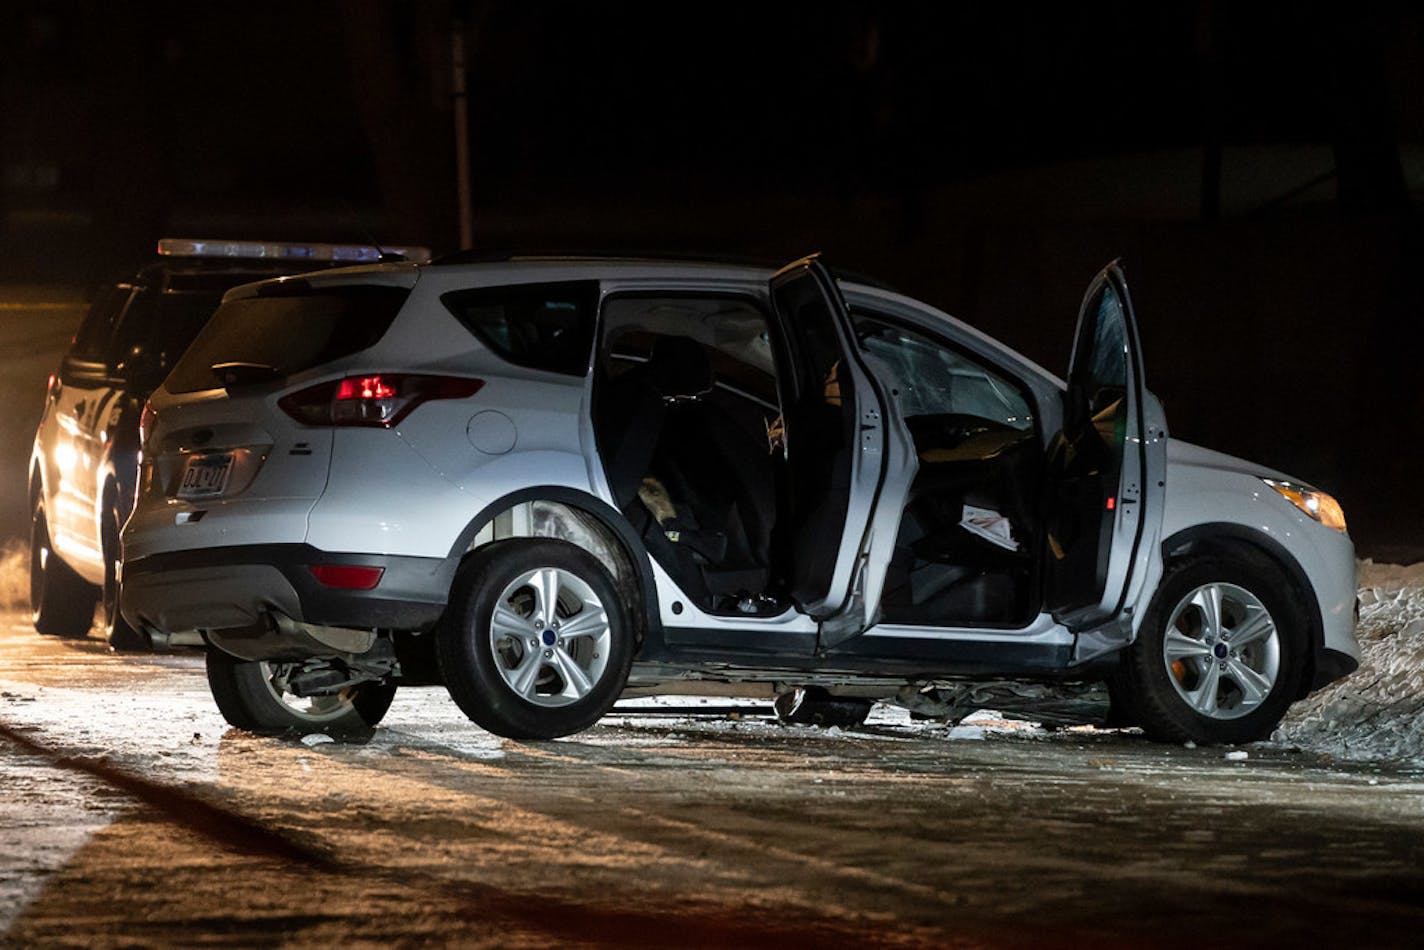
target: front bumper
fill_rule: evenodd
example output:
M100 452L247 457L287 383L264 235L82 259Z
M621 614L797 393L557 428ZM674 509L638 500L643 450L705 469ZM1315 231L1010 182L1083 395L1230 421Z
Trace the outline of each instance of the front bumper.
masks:
M161 553L124 562L120 608L125 619L137 629L169 635L188 631L245 628L260 623L266 614L279 613L301 623L362 629L424 630L434 625L445 609L456 563L447 559L325 552L304 543L223 547ZM380 582L371 590L334 589L321 585L307 567L325 564L383 567Z

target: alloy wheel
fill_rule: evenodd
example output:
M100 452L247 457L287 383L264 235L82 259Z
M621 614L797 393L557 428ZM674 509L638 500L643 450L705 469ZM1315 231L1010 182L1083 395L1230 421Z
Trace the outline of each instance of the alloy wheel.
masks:
M1270 695L1279 677L1281 666L1281 645L1276 623L1259 597L1244 588L1228 583L1216 582L1199 586L1184 596L1172 611L1162 642L1162 659L1176 692L1196 714L1212 719L1223 720L1242 718L1257 709Z
M497 671L514 693L533 705L549 708L568 706L587 696L601 680L608 665L611 631L607 611L590 584L566 569L541 567L523 573L507 584L495 603L489 625L489 642Z

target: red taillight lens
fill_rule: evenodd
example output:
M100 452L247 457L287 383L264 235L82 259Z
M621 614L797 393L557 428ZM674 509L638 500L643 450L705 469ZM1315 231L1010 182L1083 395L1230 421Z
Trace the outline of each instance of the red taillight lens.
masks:
M358 590L370 590L375 588L383 575L384 567L377 567L346 565L309 565L307 570L324 586L330 588Z
M338 381L319 384L286 396L278 400L279 407L298 422L311 426L394 427L422 402L439 399L460 399L474 395L484 385L480 379L423 375L379 373L345 378Z
M156 413L150 403L146 401L142 409L139 422L139 443L140 449L146 445L149 437L152 433L156 418Z

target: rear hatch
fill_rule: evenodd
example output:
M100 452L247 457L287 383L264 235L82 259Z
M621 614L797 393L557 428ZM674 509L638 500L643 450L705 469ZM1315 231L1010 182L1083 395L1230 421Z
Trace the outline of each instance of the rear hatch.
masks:
M124 537L126 559L171 550L252 544L301 543L305 539L308 514L325 487L332 449L332 429L303 426L278 404L282 395L380 341L405 302L417 277L413 267L394 267L287 279L234 289L153 396L145 413L143 458L137 505Z

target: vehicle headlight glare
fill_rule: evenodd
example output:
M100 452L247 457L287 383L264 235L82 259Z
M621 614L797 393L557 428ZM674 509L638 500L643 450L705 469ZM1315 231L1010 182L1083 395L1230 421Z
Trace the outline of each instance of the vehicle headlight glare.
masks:
M1343 533L1347 530L1345 517L1339 503L1329 494L1315 489L1285 481L1264 479L1265 483L1289 501L1310 518L1328 527Z

